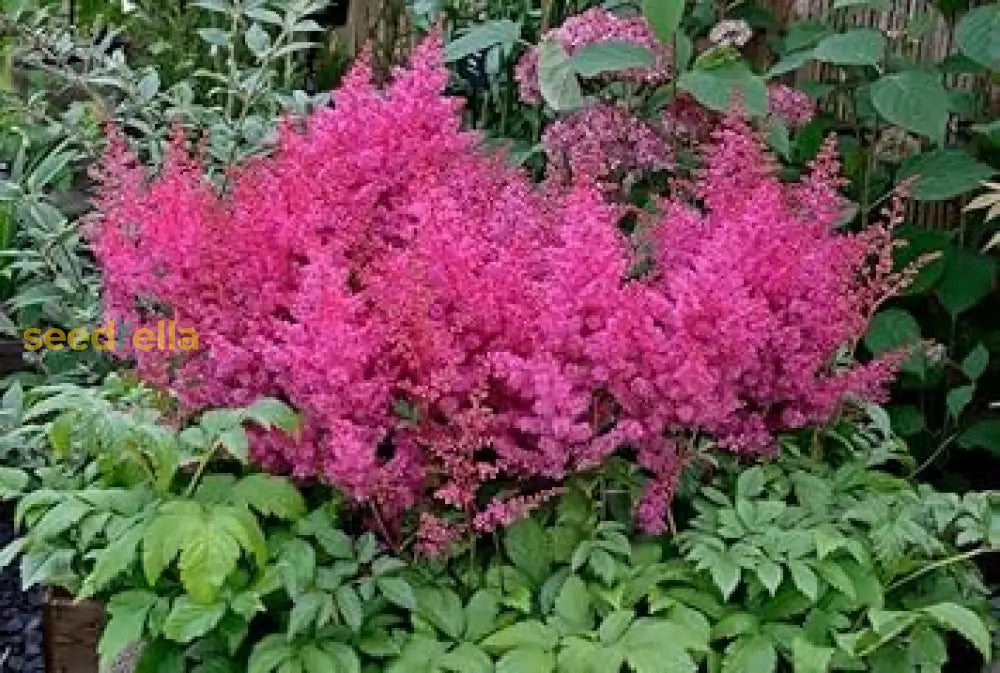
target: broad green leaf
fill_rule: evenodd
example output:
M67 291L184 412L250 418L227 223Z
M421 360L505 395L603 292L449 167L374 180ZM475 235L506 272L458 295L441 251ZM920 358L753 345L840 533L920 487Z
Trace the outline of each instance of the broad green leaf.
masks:
M946 628L957 632L977 648L988 661L990 657L991 641L989 629L979 616L967 608L958 604L946 602L928 606L921 609L925 614L930 616L942 626Z
M571 65L581 77L590 78L606 73L632 69L649 67L653 62L653 54L647 47L630 42L622 41L603 41L586 45L577 50L570 58Z
M814 601L817 600L819 592L819 585L818 580L815 574L807 564L801 561L790 561L788 566L791 577L796 588L804 595Z
M813 52L813 56L817 60L838 65L854 66L875 65L881 61L886 49L886 40L882 33L874 29L868 28L859 28L840 33L830 35L820 40Z
M153 592L136 590L119 593L112 596L107 605L107 611L110 617L105 626L98 645L98 650L102 667L108 667L125 648L140 641L143 635L147 614L158 598Z
M456 640L460 639L465 627L465 616L462 604L458 595L448 588L427 586L415 588L417 607L417 613L427 621L449 637Z
M613 612L603 619L598 632L600 641L605 644L612 644L618 641L621 636L632 623L636 616L633 610L619 610Z
M767 71L765 77L769 79L793 72L802 67L814 59L813 49L803 49L785 55Z
M26 488L30 482L30 477L26 471L19 469L10 467L0 466L0 500L12 498L21 494Z
M881 116L891 123L913 132L926 136L938 143L943 142L949 117L949 94L940 81L941 76L920 70L906 70L901 72L884 76L870 85L870 95L872 104Z
M620 649L631 667L635 673L694 673L698 670L697 666L691 656L675 644L666 641L658 643L655 647L650 647L635 649Z
M879 312L872 319L864 339L865 345L874 355L880 355L889 351L915 346L919 343L921 337L919 324L911 314L905 310L893 308Z
M642 12L657 38L664 44L670 44L673 36L679 27L683 17L685 5L684 0L642 0Z
M978 188L982 182L990 178L996 171L988 166L978 162L962 149L950 148L929 151L906 160L901 166L897 177L900 181L911 178L916 178L911 194L913 198L919 201L930 201L947 200Z
M362 603L358 594L352 586L346 584L340 586L336 591L335 595L337 607L344 621L352 630L356 632L360 629L364 616Z
M585 583L577 575L571 575L563 584L554 604L555 613L562 618L572 630L590 630L593 625L593 617L590 596Z
M500 630L488 637L482 644L483 648L492 653L499 653L518 648L534 648L546 650L553 649L557 643L557 635L550 627L535 620L527 620L517 622L510 626Z
M376 585L381 593L387 600L396 605L410 611L414 610L416 606L416 599L412 588L406 580L400 577L386 576L375 578Z
M301 494L288 478L266 474L253 474L242 479L234 485L231 496L235 502L245 504L266 516L273 516L287 520L297 519L305 515L306 507Z
M738 103L751 115L757 117L766 117L768 107L766 86L763 79L754 73L742 62L731 62L714 68L690 70L682 74L677 81L678 87L692 94L701 103L714 111L725 112Z
M493 665L489 657L478 647L468 642L463 642L452 650L439 657L436 663L439 668L450 673L493 673Z
M493 46L498 45L513 45L518 39L520 35L520 24L506 19L481 22L475 25L460 37L450 42L445 46L444 55L446 62L454 62Z
M1000 455L1000 419L987 419L976 422L960 434L957 443L964 448L980 448Z
M792 648L792 660L794 673L827 673L834 653L834 649L817 645L800 636L793 641Z
M539 59L538 71L539 87L543 100L552 108L557 111L568 111L577 109L583 105L583 99L579 81L569 57L561 45L554 40L545 40L538 45Z
M743 499L752 499L762 495L766 482L765 473L759 465L741 470L736 483L736 497Z
M963 373L970 379L975 380L979 379L985 372L989 363L989 351L981 341L963 360L961 365Z
M538 521L530 517L526 517L507 527L504 531L504 549L514 566L522 571L535 582L539 583L547 576L551 560L551 543L546 532Z
M222 602L211 603L207 604L195 602L186 596L181 596L175 600L171 610L164 623L163 632L165 637L180 643L187 643L206 634L215 627L226 611L226 604Z
M785 55L813 47L826 37L831 34L832 30L828 23L817 19L811 19L802 21L797 21L791 24L781 42L781 53Z
M329 654L335 663L333 673L361 673L361 665L357 654L352 647L335 640L321 642L319 647Z
M292 658L294 654L291 646L282 634L272 634L259 641L254 647L249 658L247 670L248 673L270 673Z
M84 581L80 593L80 597L91 597L129 567L135 559L137 548L145 528L144 523L139 523L128 529L97 554L97 558L93 571Z
M777 655L773 644L768 637L761 635L741 638L733 642L726 650L722 663L722 673L773 673L777 666Z
M955 29L955 40L964 55L981 65L995 71L1000 70L1000 3L993 3L973 9L962 17Z
M229 574L234 571L241 552L240 544L220 517L210 515L204 518L201 525L192 529L191 534L184 542L179 558L178 564L182 584L193 600L204 603L211 603L215 601L219 591Z
M150 586L155 585L162 572L174 559L180 551L185 541L196 532L202 521L202 508L194 503L186 502L162 509L144 532L142 540L142 561L144 573Z
M299 535L314 537L326 553L336 559L350 559L354 557L354 546L351 538L338 528L336 522L325 506L315 510L305 517L296 522L296 530Z
M260 398L244 410L242 415L244 419L250 420L267 429L274 427L278 428L287 433L294 433L300 425L300 418L291 407L279 400L272 398Z
M249 439L245 429L242 427L235 427L227 430L220 434L219 440L223 448L232 456L244 464L248 462L249 458Z
M992 291L996 272L996 262L988 256L960 247L951 247L947 254L947 263L942 277L935 290L935 295L947 311L955 316L975 306Z
M492 631L495 627L500 608L496 600L491 593L485 590L478 590L470 599L465 608L465 640L470 641L477 641Z
M31 537L37 540L44 540L58 536L79 522L92 508L90 504L71 496L46 512L30 529Z
M520 648L509 651L496 662L496 673L553 673L555 669L555 656L553 652L537 648Z
M746 612L735 612L725 616L712 627L711 636L713 640L723 639L726 640L739 636L747 634L756 633L760 630L760 620L756 615Z
M316 552L312 545L301 539L292 539L285 542L279 558L279 562L287 592L293 596L303 591L312 584L316 575Z
M946 406L950 417L957 420L971 401L975 391L975 386L971 385L963 385L949 390L946 396Z

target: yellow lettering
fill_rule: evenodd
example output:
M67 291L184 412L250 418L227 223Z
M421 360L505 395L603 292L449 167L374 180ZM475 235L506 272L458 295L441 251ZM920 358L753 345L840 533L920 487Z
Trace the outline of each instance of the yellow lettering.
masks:
M42 347L43 341L41 337L41 328L30 328L25 331L23 337L25 350L32 351L40 349Z

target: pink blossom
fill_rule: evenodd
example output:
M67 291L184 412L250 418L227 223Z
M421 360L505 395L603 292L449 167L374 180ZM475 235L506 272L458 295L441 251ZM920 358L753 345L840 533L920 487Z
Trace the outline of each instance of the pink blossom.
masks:
M770 114L777 118L793 129L806 125L814 118L816 109L814 101L803 91L781 84L768 85L768 105Z

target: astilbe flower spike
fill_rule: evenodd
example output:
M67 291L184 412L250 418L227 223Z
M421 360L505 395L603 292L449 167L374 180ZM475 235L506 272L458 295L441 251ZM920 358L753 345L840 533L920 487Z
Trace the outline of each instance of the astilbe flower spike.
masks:
M642 280L626 281L636 259L616 227L620 212L585 181L550 191L532 186L523 172L478 149L478 137L460 130L460 102L440 94L448 80L437 37L425 41L383 91L374 87L366 60L360 59L334 96L335 106L282 129L277 153L231 171L231 187L222 195L208 182L178 133L161 174L148 181L121 139L114 137L102 168L93 246L104 274L107 317L144 325L165 316L199 332L199 352L132 351L143 377L176 393L184 413L249 402L261 395L282 396L302 411L306 425L297 437L256 435L251 449L256 460L271 469L324 478L387 520L419 512L421 549L440 550L460 536L504 525L552 495L566 474L594 467L623 444L631 444L654 481L638 513L645 528L658 530L684 457L683 441L694 434L716 437L726 447L749 454L770 451L775 432L825 420L851 395L876 395L893 368L885 361L843 369L832 368L834 355L861 335L869 312L893 281L884 261L885 233L851 237L832 231L841 209L833 154L826 150L802 184L782 185L759 142L742 122L731 120L715 136L697 192L701 204L667 201L651 229L655 272Z

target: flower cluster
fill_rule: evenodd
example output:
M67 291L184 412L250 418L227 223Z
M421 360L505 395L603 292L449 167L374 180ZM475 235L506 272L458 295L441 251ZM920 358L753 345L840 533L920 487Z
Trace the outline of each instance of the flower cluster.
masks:
M587 107L550 125L543 134L542 141L547 157L549 178L561 184L572 184L582 181L590 181L605 192L621 189L626 192L637 180L650 173L669 169L674 165L672 148L665 140L664 135L650 123L637 117L620 105L599 104Z
M873 307L893 282L883 228L865 238L836 235L831 227L842 210L833 155L827 149L801 184L781 184L759 142L745 124L733 118L715 134L696 193L700 204L666 200L644 246L625 239L617 228L620 212L590 184L538 189L500 157L478 150L478 137L460 130L460 103L441 94L448 79L436 37L423 43L384 91L375 87L367 61L361 58L334 96L336 105L283 128L277 153L232 171L224 194L208 182L178 135L162 173L149 181L119 139L112 143L101 174L94 248L105 275L107 317L142 324L167 317L198 330L202 348L194 353L135 352L141 375L174 391L189 414L207 406L245 404L262 395L281 396L303 411L306 426L298 437L256 436L253 456L268 467L326 479L386 520L399 520L409 509L420 513L422 549L441 548L457 535L502 526L550 496L568 473L594 467L623 444L630 444L653 479L639 516L648 530L658 530L691 435L710 435L732 450L751 453L771 450L774 432L828 418L848 395L876 395L893 368L888 361L835 369L834 356L859 336ZM628 280L637 249L653 249L654 272L642 279ZM651 137L640 143L658 157Z
M775 84L769 86L767 94L769 113L791 128L797 128L808 124L815 115L815 103L805 92L786 85Z
M553 40L571 55L583 46L605 42L628 42L648 48L653 53L653 63L648 67L631 69L605 74L602 79L654 84L660 84L669 80L673 73L672 50L659 41L644 18L640 16L621 18L601 8L592 8L582 13L568 18L560 27L550 30L543 36L543 40ZM538 78L539 53L536 47L525 53L516 66L515 76L519 84L520 96L523 101L530 104L537 104L541 102Z

